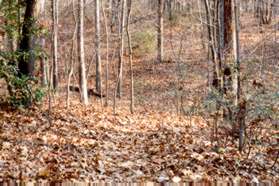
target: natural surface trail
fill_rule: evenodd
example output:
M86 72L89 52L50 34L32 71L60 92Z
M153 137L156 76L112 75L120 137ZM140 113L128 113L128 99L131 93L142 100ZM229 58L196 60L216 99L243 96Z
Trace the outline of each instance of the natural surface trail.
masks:
M1 125L0 178L8 179L38 180L36 179L94 181L99 180L124 182L155 181L188 180L211 179L240 178L249 180L256 179L278 179L278 163L270 169L274 161L276 152L270 148L262 148L253 147L247 159L247 154L240 155L231 143L226 148L214 149L214 145L210 141L210 130L206 123L199 117L193 117L190 124L190 118L163 113L152 113L144 112L132 115L125 111L119 112L114 116L109 108L100 113L101 108L85 107L78 104L72 106L68 111L61 104L55 106L50 117L44 108L18 112L0 111Z

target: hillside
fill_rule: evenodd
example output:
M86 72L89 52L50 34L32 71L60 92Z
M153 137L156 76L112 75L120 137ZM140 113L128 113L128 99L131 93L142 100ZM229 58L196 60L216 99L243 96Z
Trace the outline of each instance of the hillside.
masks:
M55 183L68 181L86 183L188 183L197 182L203 185L224 183L229 185L235 180L237 184L248 183L278 185L279 175L279 74L278 2L272 0L266 1L216 1L129 0L103 0L43 1L26 0L22 3L0 0L0 19L3 24L0 28L0 182L14 181L40 183L44 182Z

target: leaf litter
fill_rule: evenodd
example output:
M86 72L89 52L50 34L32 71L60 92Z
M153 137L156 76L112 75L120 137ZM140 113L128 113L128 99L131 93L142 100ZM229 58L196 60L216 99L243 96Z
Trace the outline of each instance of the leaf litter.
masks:
M0 111L1 132L0 145L0 180L19 179L24 181L43 180L58 181L67 180L90 181L144 182L149 181L161 182L170 181L176 183L189 180L205 180L221 179L225 180L237 178L248 180L268 179L275 180L279 178L279 165L275 161L276 148L266 147L252 147L249 154L240 154L235 146L229 145L214 151L214 145L210 140L210 126L197 117L190 122L188 118L170 114L150 112L140 113L131 115L128 111L123 110L114 115L110 109L104 108L102 112L92 106L86 108L78 104L75 105L68 110L57 104L49 116L46 108L35 108L28 111L18 111L14 112ZM269 134L265 134L267 138L271 138Z

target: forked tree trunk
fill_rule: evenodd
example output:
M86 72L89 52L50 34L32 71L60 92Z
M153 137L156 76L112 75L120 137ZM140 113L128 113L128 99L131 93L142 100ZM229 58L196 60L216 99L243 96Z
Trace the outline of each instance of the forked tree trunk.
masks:
M78 54L79 68L79 82L81 97L81 102L86 105L88 105L88 98L87 85L86 74L85 63L84 44L84 2L83 0L79 0L78 3L78 22L77 41Z

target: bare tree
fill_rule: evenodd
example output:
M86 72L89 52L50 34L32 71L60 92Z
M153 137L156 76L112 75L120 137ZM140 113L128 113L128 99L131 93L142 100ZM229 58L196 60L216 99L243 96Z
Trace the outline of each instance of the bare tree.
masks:
M81 96L81 100L83 104L88 105L88 96L87 85L86 74L85 63L84 44L84 2L83 0L79 0L78 3L78 20L77 39L78 56L79 66L79 83Z

